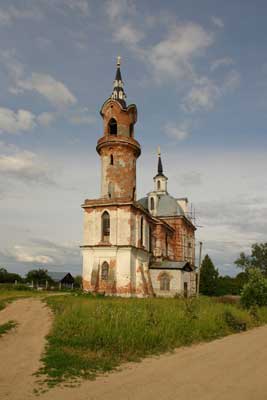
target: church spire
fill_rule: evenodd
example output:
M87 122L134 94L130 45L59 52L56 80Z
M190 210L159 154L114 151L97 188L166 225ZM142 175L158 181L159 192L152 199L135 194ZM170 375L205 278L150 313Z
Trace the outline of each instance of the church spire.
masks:
M126 95L124 91L124 86L121 75L120 66L121 62L121 58L119 55L117 58L117 68L115 78L113 85L113 91L111 97L114 100L118 101L124 107L122 108L126 108L126 103L125 98L126 100Z
M163 168L162 164L161 155L160 147L158 145L158 175L163 175Z

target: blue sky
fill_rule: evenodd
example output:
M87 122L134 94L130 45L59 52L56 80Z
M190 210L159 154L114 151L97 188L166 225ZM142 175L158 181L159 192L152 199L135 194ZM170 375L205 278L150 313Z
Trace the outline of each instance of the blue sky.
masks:
M81 270L80 244L82 240L82 212L80 205L85 198L97 198L100 191L100 163L95 149L96 141L102 134L102 122L99 112L102 104L111 93L117 54L122 56L122 74L129 103L135 102L139 110L135 136L142 146L142 154L138 162L138 195L141 197L152 188L156 164L156 147L161 146L165 174L169 177L169 192L176 197L187 196L196 209L198 230L196 239L204 242L204 253L208 253L222 274L236 274L233 262L241 251L248 252L252 243L266 240L267 195L266 172L267 120L267 32L266 21L267 5L265 1L234 0L218 1L151 1L109 0L105 1L85 0L44 0L6 1L0 0L0 239L0 264L12 271L23 273L31 268L43 266L49 269L66 270L79 274Z

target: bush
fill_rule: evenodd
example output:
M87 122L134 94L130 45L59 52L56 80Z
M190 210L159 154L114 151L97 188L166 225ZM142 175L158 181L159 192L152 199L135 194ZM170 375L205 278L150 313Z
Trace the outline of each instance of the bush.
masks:
M260 269L254 268L248 271L248 283L244 285L244 287L241 293L241 303L245 308L249 308L257 306L267 306L267 280L261 273Z

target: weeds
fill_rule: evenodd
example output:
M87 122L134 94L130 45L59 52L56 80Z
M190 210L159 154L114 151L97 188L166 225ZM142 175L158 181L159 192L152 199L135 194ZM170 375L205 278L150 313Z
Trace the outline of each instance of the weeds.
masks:
M99 373L109 371L117 367L122 363L128 361L137 361L147 356L173 350L177 347L203 341L208 341L267 322L267 309L259 310L257 323L251 314L235 305L217 303L208 298L192 299L138 299L96 298L84 295L52 297L46 300L55 313L53 329L48 337L48 344L43 360L44 366L41 372L47 375L48 384L53 385L66 379L85 378L93 379Z

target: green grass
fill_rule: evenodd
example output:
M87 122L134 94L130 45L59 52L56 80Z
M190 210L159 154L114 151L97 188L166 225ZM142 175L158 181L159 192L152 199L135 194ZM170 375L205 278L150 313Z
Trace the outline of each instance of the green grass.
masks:
M0 325L0 337L9 331L13 328L17 326L17 323L14 321L11 320L6 323Z
M218 303L209 298L191 299L187 300L179 299L142 299L94 298L87 296L57 296L46 300L56 314L52 330L49 336L46 352L43 358L44 366L41 372L47 375L48 383L52 385L67 379L86 378L93 378L99 373L112 370L127 361L137 361L147 356L170 351L178 347L204 341L208 341L262 324L267 323L267 308L258 310L251 314L236 305Z

